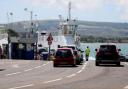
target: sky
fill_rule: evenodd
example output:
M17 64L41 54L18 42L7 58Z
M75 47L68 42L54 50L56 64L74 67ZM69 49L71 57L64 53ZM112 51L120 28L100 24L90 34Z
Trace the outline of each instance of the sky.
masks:
M72 15L72 19L82 20L87 21L107 22L128 22L128 0L0 0L0 23L17 22L19 21L30 20L30 11L34 12L33 13L33 19L36 20L46 20L55 19L59 19L59 15L62 15L62 18L65 19L68 17L68 3L71 2L72 4L72 9L71 11ZM27 7L27 11L23 10ZM11 13L13 14L10 14Z

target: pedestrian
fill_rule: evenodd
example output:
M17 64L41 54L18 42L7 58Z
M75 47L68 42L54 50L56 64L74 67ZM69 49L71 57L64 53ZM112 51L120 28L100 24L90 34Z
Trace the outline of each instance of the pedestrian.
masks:
M0 45L0 59L2 59L2 47Z
M86 60L87 62L90 54L90 49L88 45L85 51L85 53Z

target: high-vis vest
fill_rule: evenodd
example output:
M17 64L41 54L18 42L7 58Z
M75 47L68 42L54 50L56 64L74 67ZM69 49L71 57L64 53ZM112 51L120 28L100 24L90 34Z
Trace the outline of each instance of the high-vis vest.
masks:
M90 50L91 49L87 48L86 47L85 54L89 56L90 52Z

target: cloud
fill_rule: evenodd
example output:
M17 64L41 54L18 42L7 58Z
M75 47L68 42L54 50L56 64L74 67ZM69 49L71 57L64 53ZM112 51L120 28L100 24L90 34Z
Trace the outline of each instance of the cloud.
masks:
M120 16L122 20L127 21L128 21L128 0L113 0L114 4L116 5L118 9L121 13L121 16Z
M28 1L29 2L34 6L41 6L39 5L44 6L42 5L47 6L49 6L54 7L52 6L56 7L60 7L63 8L67 7L69 2L71 1L72 2L72 6L74 9L85 10L94 10L98 9L102 7L104 3L104 0L25 0L23 1Z
M32 5L36 7L40 6L38 7L42 6L41 7L45 6L43 7L54 8L52 7L67 9L68 5L69 2L71 1L72 3L73 10L74 10L91 11L89 12L93 11L98 11L99 9L99 12L101 8L102 9L101 11L105 8L110 6L110 5L114 7L112 8L116 8L113 10L117 10L118 13L119 11L120 16L118 17L122 20L128 20L128 0L24 0L26 2L28 2L32 4Z

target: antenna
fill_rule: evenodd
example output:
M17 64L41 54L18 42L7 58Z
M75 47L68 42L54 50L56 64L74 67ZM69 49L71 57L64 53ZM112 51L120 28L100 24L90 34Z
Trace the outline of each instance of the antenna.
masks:
M59 15L60 22L58 23L60 23L59 30L59 34L62 34L62 15Z
M69 13L68 11L69 17L69 22L71 19L71 0L69 3Z

